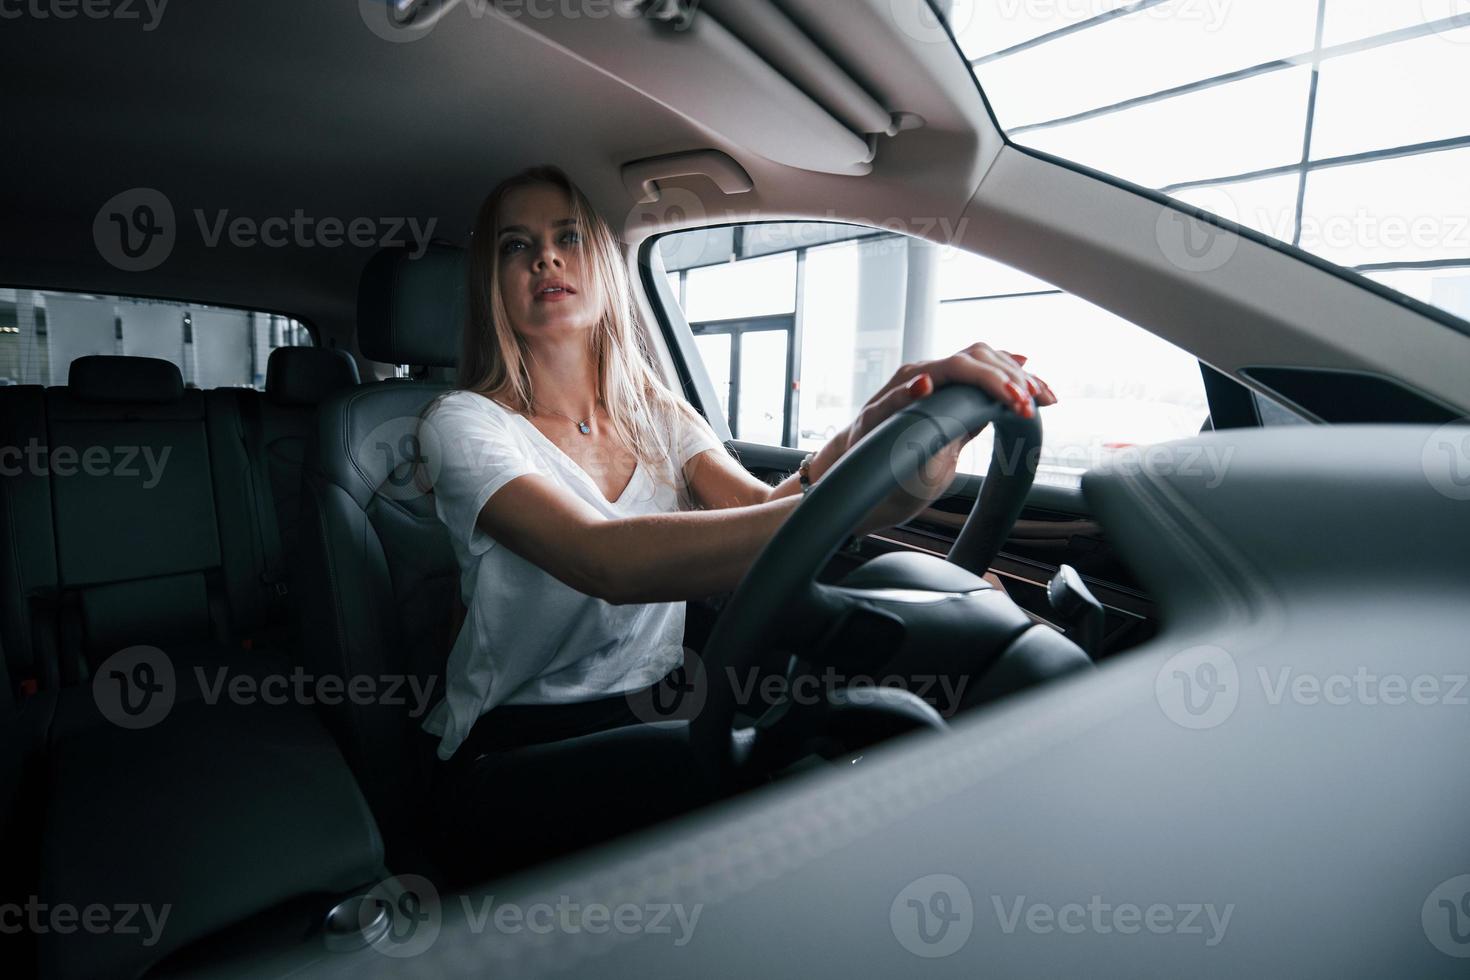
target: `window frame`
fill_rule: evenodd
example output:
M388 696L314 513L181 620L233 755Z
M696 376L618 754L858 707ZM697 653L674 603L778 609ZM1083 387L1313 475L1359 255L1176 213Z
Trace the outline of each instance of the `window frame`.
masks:
M729 379L730 389L727 422L734 437L739 439L739 425L740 381L742 361L742 339L747 333L784 332L787 340L786 372L785 377L789 381L784 387L782 429L784 439L793 441L797 422L793 382L799 382L799 368L795 356L797 345L797 316L793 313L730 319L688 322L693 337L726 335L731 338Z
M123 293L92 286L79 287L75 286L21 284L10 281L0 281L0 289L40 293L55 293L78 297L110 298L121 301L139 301L171 304L205 310L220 310L248 314L256 314L287 319L298 323L310 338L312 347L320 348L324 346L319 328L309 319L280 309L250 308L228 304L147 293ZM121 330L121 322L115 320L114 331ZM49 316L46 328L50 330Z
M679 286L676 290L658 252L658 244L666 237L697 230L736 229L757 225L844 225L869 232L840 242L861 241L899 233L854 222L813 219L762 220L721 222L660 232L642 241L637 254L638 273L648 304L656 319L686 399L701 413L724 440L800 457L805 451L792 447L749 442L738 438L728 420L719 410L719 399L695 345L695 325L684 316L685 269L678 272ZM1265 427L1248 386L1215 370L1193 354L1204 384L1208 413L1205 429ZM799 384L800 363L797 355L801 334L800 299L801 279L800 264L804 262L806 248L832 244L824 242L802 248L799 257L797 309L794 313L719 321L698 321L700 325L794 318L795 326L787 347L788 377ZM794 443L799 432L798 402L794 397L794 386L786 386L787 415L786 438ZM1010 295L1018 296L1068 294L1067 290L1058 288ZM1002 297L987 296L940 300L940 304ZM732 384L731 413L737 409L737 395ZM732 348L732 380L739 365ZM1148 329L1128 320L1132 327L1154 336ZM971 474L966 479L983 480L983 474ZM697 374L691 367L691 361L700 365ZM1249 398L1249 407L1240 399Z

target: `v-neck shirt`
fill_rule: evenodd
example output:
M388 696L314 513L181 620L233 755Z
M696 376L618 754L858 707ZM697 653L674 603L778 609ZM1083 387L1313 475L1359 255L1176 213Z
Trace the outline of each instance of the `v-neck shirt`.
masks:
M430 713L423 728L441 737L438 756L449 759L481 715L501 704L557 704L593 700L649 687L682 663L685 606L683 602L615 605L577 591L490 537L476 522L486 502L513 479L538 473L581 499L608 519L687 510L693 505L683 474L687 462L703 451L724 449L707 422L683 411L661 412L653 427L665 446L658 480L641 460L617 499L610 502L588 472L526 418L477 393L461 390L443 396L426 416L420 434L425 469L432 487L436 514L446 527L460 568L461 597L468 612L445 667L445 697Z

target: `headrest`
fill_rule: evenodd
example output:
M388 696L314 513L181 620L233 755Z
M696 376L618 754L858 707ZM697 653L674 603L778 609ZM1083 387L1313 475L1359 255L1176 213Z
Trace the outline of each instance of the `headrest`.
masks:
M315 406L333 392L359 383L357 364L347 352L339 349L304 347L282 347L273 350L269 356L265 390L266 396L275 404L286 406Z
M385 249L372 257L361 276L358 299L358 332L360 349L367 358L384 363L447 367L456 365L465 307L465 252L447 245L430 245L419 258L411 258L409 249Z
M89 355L74 359L70 364L68 380L69 393L77 399L94 402L129 403L167 403L180 401L183 394L183 381L179 368L170 361L149 357L106 355Z

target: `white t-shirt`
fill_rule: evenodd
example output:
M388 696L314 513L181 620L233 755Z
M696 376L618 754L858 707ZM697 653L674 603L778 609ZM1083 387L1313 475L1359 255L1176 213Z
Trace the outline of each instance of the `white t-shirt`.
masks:
M682 662L685 607L683 602L616 606L575 590L491 538L475 522L485 503L502 487L522 475L539 474L582 499L609 519L690 509L691 502L683 475L684 465L699 452L723 447L707 422L675 413L656 427L670 446L664 481L655 480L641 461L617 501L609 502L588 473L526 419L482 395L462 390L444 396L426 417L421 431L424 465L433 488L437 515L447 528L461 572L461 598L468 613L446 664L445 697L429 714L423 727L441 738L438 756L451 758L480 716L500 704L546 704L585 701L632 691L653 684Z

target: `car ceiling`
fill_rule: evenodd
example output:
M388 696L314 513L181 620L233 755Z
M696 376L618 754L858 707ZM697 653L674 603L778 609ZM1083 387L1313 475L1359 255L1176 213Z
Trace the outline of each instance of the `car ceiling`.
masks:
M918 133L903 133L881 151L872 176L857 179L799 170L751 154L522 27L471 5L450 10L435 29L411 43L389 43L368 30L356 0L304 3L269 0L247 4L168 4L154 29L114 20L31 18L7 23L3 105L11 144L0 189L0 253L6 284L143 295L278 311L298 316L335 338L351 334L358 276L372 248L207 247L194 211L262 219L274 216L405 218L434 221L434 237L463 245L477 204L499 178L527 166L551 161L567 170L615 226L626 222L633 202L619 176L622 163L655 155L712 147L731 153L754 176L757 190L736 201L742 215L851 215L878 223L885 198L900 215L959 216L978 182L978 130L989 123L972 87L953 102L944 88L969 81L958 55L937 59L883 18L887 3L862 3L838 12L814 3L785 4L812 24L827 17L847 40L846 57L863 59L866 79L930 122ZM91 232L103 202L135 186L161 190L174 207L179 237L167 260L152 272L121 272L100 259ZM932 178L916 189L913 175Z
M503 17L488 0L453 0L433 29L410 43L392 43L370 29L361 11L377 0L268 1L249 4L168 4L155 30L110 20L30 18L6 21L3 109L12 143L0 192L0 254L6 284L162 297L288 313L310 322L324 341L352 348L357 279L373 247L207 247L194 215L267 218L416 219L441 240L464 245L475 209L494 182L531 164L558 163L578 182L633 250L655 231L744 220L844 220L934 238L1007 262L1141 326L1260 391L1248 372L1263 365L1378 374L1397 380L1449 410L1470 411L1470 332L1324 267L1282 256L1283 246L1243 233L1234 258L1217 269L1194 273L1170 260L1159 230L1180 205L1004 144L964 60L943 32L913 30L929 0L703 0L691 33L672 39L647 20ZM822 156L821 133L780 125L821 100L779 69L775 48L744 49L751 85L735 85L705 24L774 14L815 42L817 54L887 111L922 123L877 140L870 173L807 166ZM101 259L91 231L103 205L120 192L139 187L161 190L174 207L179 238L166 261L147 273L122 272ZM660 179L664 201L640 206L622 177L624 164L656 156L710 149L724 152L751 176L754 189L730 197L704 176Z

